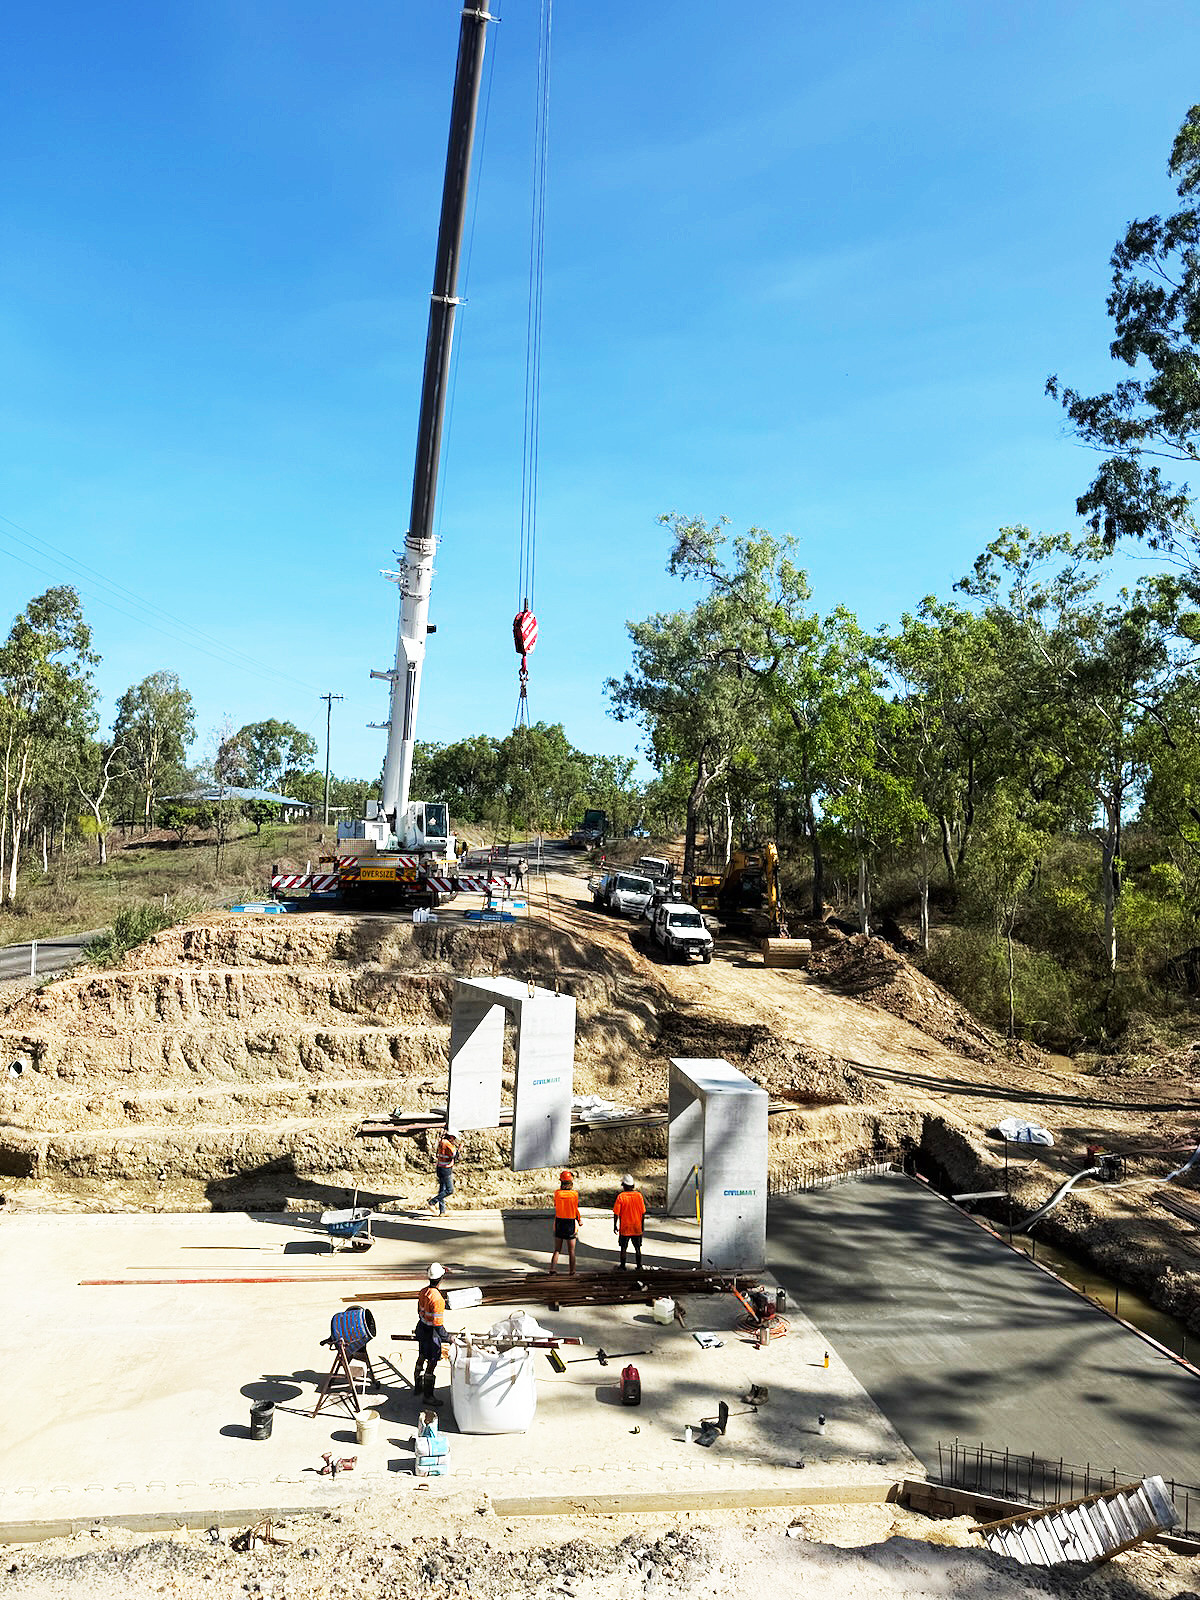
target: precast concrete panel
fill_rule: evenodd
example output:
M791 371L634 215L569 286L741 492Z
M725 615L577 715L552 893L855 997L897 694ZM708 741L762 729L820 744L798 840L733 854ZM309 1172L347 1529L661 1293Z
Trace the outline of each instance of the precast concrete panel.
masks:
M765 1262L768 1134L768 1093L722 1059L670 1060L669 1091L668 1212L676 1216L690 1213L694 1205L693 1168L699 1164L701 1207L701 1265L719 1270L755 1270Z
M457 980L453 989L447 1122L449 1127L457 1131L499 1127L502 1101L502 1078L505 1011L501 1004L469 982Z
M513 1170L561 1166L569 1160L576 1002L570 997L508 978L456 980L453 994L448 1109L450 1125L461 1129L500 1126L505 1014L512 1017L516 1030L516 1064L513 1121Z
M574 998L541 990L519 1002L518 1017L518 1067L515 1090L512 1168L519 1171L566 1165L570 1158L570 1146L576 1006Z

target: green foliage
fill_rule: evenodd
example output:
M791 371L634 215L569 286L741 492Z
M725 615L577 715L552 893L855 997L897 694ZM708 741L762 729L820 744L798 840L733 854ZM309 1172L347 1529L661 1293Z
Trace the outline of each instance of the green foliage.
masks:
M289 722L271 719L245 725L232 734L229 752L230 781L242 787L261 788L293 798L308 798L292 793L297 778L312 771L311 764L318 752L317 742L313 737Z
M1105 393L1089 397L1050 378L1046 390L1061 402L1080 440L1107 457L1078 503L1079 514L1111 545L1122 536L1148 540L1155 547L1182 549L1195 568L1197 531L1188 486L1169 483L1156 463L1163 459L1193 466L1200 456L1200 107L1191 107L1174 143L1168 167L1184 205L1172 215L1133 221L1111 255L1112 289L1106 306L1115 326L1110 356L1134 373Z
M186 921L207 908L205 901L196 895L180 894L168 901L138 901L122 906L113 917L112 926L86 945L82 954L88 963L98 967L108 967L118 964L127 953L164 929Z
M1062 1050L1071 1048L1097 1025L1089 1000L1089 986L1062 966L1052 955L1016 944L1013 954L1013 1000L1018 1021L1017 1032L1047 1047ZM967 926L948 928L937 938L923 964L927 975L955 996L972 1013L1002 1031L1007 1027L1009 1012L1008 954L1005 940L988 929Z

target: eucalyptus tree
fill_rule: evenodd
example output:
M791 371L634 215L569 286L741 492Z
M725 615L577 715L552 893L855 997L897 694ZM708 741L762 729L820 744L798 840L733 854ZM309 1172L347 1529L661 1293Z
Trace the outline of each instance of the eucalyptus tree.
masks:
M190 693L182 687L176 674L158 670L126 690L118 700L112 738L125 749L128 769L140 799L144 826L150 827L155 796L169 775L182 769L186 752L195 735L193 702ZM231 749L232 730L225 739L227 751ZM231 771L228 782L237 782Z
M1127 535L1182 554L1191 567L1194 580L1200 580L1200 552L1189 484L1168 482L1158 461L1193 467L1200 462L1200 105L1191 106L1174 142L1167 167L1183 203L1175 213L1132 221L1111 255L1112 285L1106 306L1115 326L1110 355L1132 373L1107 392L1089 397L1051 377L1046 390L1060 401L1078 438L1106 456L1077 508L1108 545Z
M695 868L697 835L710 791L727 773L739 748L753 735L762 713L763 694L758 678L740 662L735 621L721 595L708 594L691 609L659 614L626 625L633 645L633 666L620 679L610 678L606 685L612 714L618 721L635 720L646 733L649 752L660 772L684 763L690 773L685 818L684 872L689 875Z
M100 658L91 650L91 630L85 622L76 590L58 585L33 598L15 618L6 640L0 647L0 905L15 903L19 863L27 841L40 785L48 784L61 764L54 752L89 736L95 725L95 693L90 671Z
M979 558L964 588L981 599L1002 640L1008 687L1006 712L1016 745L1025 751L1027 770L1043 784L1041 815L1067 819L1081 789L1089 800L1088 825L1100 852L1099 888L1104 920L1102 964L1111 976L1117 969L1116 911L1122 885L1121 841L1124 824L1140 805L1155 764L1166 746L1166 711L1181 674L1187 671L1194 646L1180 632L1180 584L1172 575L1152 574L1111 600L1098 597L1100 544L1095 536L1034 535L1026 527L1003 530ZM1027 806L1026 820L1038 820Z

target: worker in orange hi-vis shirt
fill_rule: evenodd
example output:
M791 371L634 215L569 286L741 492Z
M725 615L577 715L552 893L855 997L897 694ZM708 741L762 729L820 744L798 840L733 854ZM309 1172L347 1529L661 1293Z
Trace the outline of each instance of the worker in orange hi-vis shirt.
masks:
M560 1175L560 1186L555 1192L554 1248L549 1270L550 1274L555 1274L560 1251L565 1242L567 1248L569 1265L569 1275L576 1275L576 1239L581 1223L578 1194L574 1187L573 1174L568 1170L563 1170Z
M635 1255L635 1266L638 1271L642 1268L642 1246L646 1208L644 1198L637 1188L633 1176L626 1174L622 1181L622 1188L614 1203L614 1232L618 1234L620 1252L619 1269L625 1271L628 1246L632 1243Z

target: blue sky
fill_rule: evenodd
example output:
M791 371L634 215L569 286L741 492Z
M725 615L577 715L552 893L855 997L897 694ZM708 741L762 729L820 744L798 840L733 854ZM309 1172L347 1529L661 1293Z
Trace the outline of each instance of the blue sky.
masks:
M1042 385L1052 370L1083 389L1108 386L1107 256L1128 219L1172 207L1165 165L1174 132L1199 92L1200 22L1192 2L850 4L835 8L558 0L554 22L537 581L530 709L588 750L633 750L637 732L606 717L602 682L627 664L626 619L682 603L655 517L674 510L797 535L822 610L844 602L871 628L958 578L1002 523L1068 527L1094 461L1068 439ZM201 738L221 719L287 718L323 736L322 691L336 691L334 769L369 776L383 759L384 688L367 677L394 653L396 591L377 576L404 537L460 1L239 0L93 5L19 1L9 13L0 88L0 627L46 582L76 581L95 632L106 715L124 687L156 669L175 669L196 698ZM509 635L516 595L537 14L535 0L510 0L490 34L486 136L476 151L475 219L438 521L442 538L419 732L434 741L512 726L517 666Z

